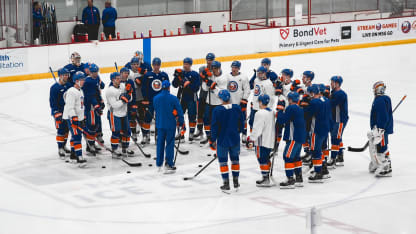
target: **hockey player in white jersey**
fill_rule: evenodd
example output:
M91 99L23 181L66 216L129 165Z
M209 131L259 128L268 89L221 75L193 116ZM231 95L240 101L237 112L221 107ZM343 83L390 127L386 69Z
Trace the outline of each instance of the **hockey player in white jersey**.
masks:
M258 100L259 96L266 94L269 96L270 100L267 105L267 107L268 107L273 110L273 109L275 102L274 98L275 90L275 89L271 80L267 78L266 74L267 70L265 67L261 66L257 69L257 75L254 81L253 86L253 91L252 108L250 114L249 123L251 131L253 128L254 119L256 112L260 109L259 102Z
M71 134L71 138L70 142L71 146L71 154L71 160L76 160L80 167L84 167L86 165L86 161L82 155L82 146L81 142L82 136L82 127L85 117L84 113L85 109L84 104L84 94L81 88L85 81L85 76L83 72L79 71L74 74L73 78L74 86L69 89L64 95L65 106L63 113L63 119L67 122L70 127ZM75 156L76 158L72 157Z
M231 65L232 72L226 74L227 80L228 78L228 83L227 88L231 96L231 103L239 105L242 111L245 118L246 118L246 113L249 95L250 95L250 89L248 77L244 74L240 73L241 63L240 61L233 61ZM246 143L247 133L247 123L245 120L244 127L242 137L242 143Z
M106 95L108 110L107 117L109 121L112 134L111 138L112 154L113 158L118 158L121 156L127 156L127 152L126 149L128 148L130 140L130 131L127 112L128 110L128 104L132 98L130 94L125 90L125 84L121 82L121 76L119 72L115 72L110 75L110 77L112 84L106 91ZM118 147L119 145L120 135L122 140L122 152Z
M261 187L269 187L273 185L270 181L269 175L270 169L270 161L269 156L271 151L275 144L275 111L268 107L271 100L268 94L263 94L258 97L258 101L259 109L256 114L254 120L253 130L250 135L247 139L247 145L250 149L254 144L256 147L256 155L259 163L262 176L261 180L256 181L256 186Z
M204 129L205 127L206 138L200 142L201 146L207 144L209 140L210 136L210 125L212 116L212 112L215 107L222 104L222 100L218 96L219 91L227 88L228 80L226 76L222 72L221 68L221 64L218 60L211 63L212 65L213 72L211 77L205 75L201 76L202 80L202 84L201 86L204 91L209 91L207 96L206 103L207 103L204 114Z

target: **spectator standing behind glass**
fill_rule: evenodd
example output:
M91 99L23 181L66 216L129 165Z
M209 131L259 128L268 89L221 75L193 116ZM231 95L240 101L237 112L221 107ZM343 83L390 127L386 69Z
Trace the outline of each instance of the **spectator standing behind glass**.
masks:
M103 10L102 17L102 21L104 29L105 30L103 30L106 37L107 40L111 34L112 38L115 38L115 22L117 18L117 12L115 8L111 6L111 1L106 1L105 4L105 9Z
M32 12L33 18L33 40L36 40L40 35L41 22L43 19L43 17L41 11L41 5L37 1L33 3L33 8Z
M82 15L82 22L86 25L88 33L88 39L91 40L97 40L98 38L98 32L100 24L100 14L98 8L94 7L93 4L93 0L88 0L88 6L84 8Z

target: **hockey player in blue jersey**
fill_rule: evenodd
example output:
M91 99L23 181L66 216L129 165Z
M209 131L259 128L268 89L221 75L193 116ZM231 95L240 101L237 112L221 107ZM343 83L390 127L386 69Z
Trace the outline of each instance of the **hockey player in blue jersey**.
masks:
M299 98L299 94L293 91L287 94L289 105L285 110L279 110L277 114L277 123L285 126L284 134L283 139L286 143L283 154L283 158L285 163L285 172L287 177L286 181L280 183L280 188L294 188L295 186L299 187L303 187L302 168L302 162L300 156L302 145L306 139L306 132L303 109L298 106ZM292 178L295 173L296 178Z
M309 94L305 94L307 93L307 88L311 86L312 86L312 82L315 76L314 72L312 71L304 71L302 75L302 82L303 86L299 86L303 89L304 94L300 102L300 106L304 108L308 106L311 98ZM310 162L312 153L310 150L310 144L311 144L310 140L310 136L308 133L305 144L303 146L305 154L302 158L303 162L308 163ZM306 113L305 112L305 117L306 131L310 133L311 122L311 118L306 115ZM302 92L299 89L298 92Z
M307 88L307 91L311 98L309 105L304 109L307 116L311 117L311 126L309 134L310 136L310 149L312 152L312 162L314 167L314 171L308 179L309 182L314 183L321 183L323 178L322 171L322 149L323 141L328 133L330 128L328 119L329 115L323 101L321 99L319 93L319 86L315 84Z
M93 155L94 155L101 149L95 145L95 139L99 130L99 126L101 126L101 115L103 114L103 110L104 106L100 103L102 99L100 90L104 88L105 84L101 80L98 74L99 68L96 64L91 64L89 68L91 75L86 78L82 89L84 93L84 98L86 121L86 126L88 134L87 137L87 151Z
M277 88L281 82L278 76L275 72L270 69L271 64L271 60L268 58L263 58L261 61L261 67L264 67L266 70L266 75L265 73L266 78L270 80L273 84L274 87ZM257 72L254 68L254 74L250 79L249 83L250 85L250 89L253 89L254 87L254 82L257 76Z
M152 66L148 63L144 61L143 62L144 57L143 53L140 51L136 51L133 56L134 57L138 59L139 59L139 72L144 74L145 72L152 71ZM132 70L131 61L127 62L124 67L126 67L131 70Z
M348 113L348 100L347 95L341 88L343 81L342 76L333 76L331 79L331 86L332 90L330 98L331 106L332 117L333 123L331 133L331 158L328 163L328 167L332 167L336 165L342 166L344 162L343 155L340 148L342 141L342 136L345 128L347 124L349 118Z
M130 79L128 79L130 72L129 68L123 67L124 68L120 69L121 83L123 83L125 87L125 92L131 96L132 97L130 102L128 102L128 107L127 112L129 124L129 130L131 133L130 122L131 124L130 119L132 115L136 118L137 109L137 105L136 104L133 100L135 100L134 81ZM126 151L128 155L133 155L134 151L130 149L127 148ZM119 135L121 135L125 134L123 132L119 132L122 133ZM114 85L110 82L110 86ZM133 141L137 141L137 139L133 139ZM134 114L131 113L133 112Z
M72 87L74 84L73 79L73 75L77 72L79 71L84 72L84 65L85 64L81 63L81 57L79 53L77 52L73 52L71 55L70 60L71 58L71 64L66 65L64 68L65 68L69 71L70 75L67 84L68 88Z
M245 117L239 105L231 103L231 96L228 90L222 90L217 94L222 101L222 105L218 106L214 109L212 114L211 133L210 145L212 149L217 151L218 161L220 166L220 170L223 181L223 185L221 186L221 190L230 190L228 161L228 154L231 161L231 168L234 188L236 189L240 186L238 181L240 166L239 162L240 146L240 133L242 133L244 129Z
M166 160L165 167L165 173L173 173L177 170L174 164L174 153L175 133L177 122L182 126L181 132L182 136L185 132L184 123L183 112L178 100L174 95L170 94L170 84L169 80L164 80L162 83L162 92L155 96L153 100L153 106L155 110L156 116L156 127L158 135L157 140L157 152L156 165L160 172L164 161Z
M371 161L369 166L369 170L371 173L375 173L375 176L380 177L384 177L391 176L392 174L390 155L388 148L388 138L390 134L393 134L393 116L392 111L391 100L389 96L385 95L386 86L383 81L377 81L373 86L373 90L375 97L372 105L370 119L370 125L371 131L367 135L369 139L369 148Z
M161 64L161 59L157 57L152 60L153 71L150 71L145 74L142 80L142 84L141 88L143 97L145 101L149 102L148 107L145 113L144 123L142 125L143 131L143 135L141 145L150 144L150 128L151 124L154 114L153 99L156 95L160 93L162 89L162 82L165 80L169 80L168 74L160 70Z
M326 134L323 141L322 150L322 173L323 179L327 179L330 178L329 171L328 172L329 148L329 144L328 140L329 134L330 133ZM333 123L332 119L331 106L330 100L326 97L324 95L326 90L326 86L323 84L319 84L318 86L319 90L319 94L320 98L323 103L325 109L326 109L325 113L327 114L328 125L330 130L331 130Z
M188 57L183 60L183 69L176 69L174 74L174 78L172 82L173 87L178 88L177 96L180 101L181 106L184 113L187 112L190 132L189 130L189 142L193 142L193 137L195 130L197 118L197 104L198 98L197 93L201 86L199 74L195 71L191 70L191 67L194 61ZM175 140L179 140L179 138L184 138L184 136L180 136L178 135Z
M70 153L71 151L65 147L67 140L69 131L68 127L68 123L62 119L64 108L65 103L63 96L67 89L66 84L69 77L69 72L66 68L62 68L58 70L58 82L52 85L50 89L50 94L49 101L51 110L51 114L53 117L55 122L55 126L57 130L56 140L58 147L58 154L61 159L64 159L66 153Z
M268 106L271 100L268 94L263 94L258 97L259 109L256 114L254 118L253 130L250 135L247 139L247 147L250 148L254 145L256 146L256 153L257 159L259 163L262 176L261 180L256 181L256 186L261 187L269 187L274 185L270 180L269 176L270 170L270 161L269 156L271 151L275 144L275 112L270 108Z

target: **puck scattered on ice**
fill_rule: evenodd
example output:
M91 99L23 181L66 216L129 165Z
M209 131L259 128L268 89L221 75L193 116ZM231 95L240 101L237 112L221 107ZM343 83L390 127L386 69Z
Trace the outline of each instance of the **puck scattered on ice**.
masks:
M71 161L67 160L64 162L68 163Z
M202 167L202 165L199 165L199 167Z
M102 167L103 169L107 167L105 166L104 164Z
M211 156L211 154L207 154L207 156Z
M148 164L149 167L152 167L152 164Z
M127 173L132 173L129 171L127 171Z

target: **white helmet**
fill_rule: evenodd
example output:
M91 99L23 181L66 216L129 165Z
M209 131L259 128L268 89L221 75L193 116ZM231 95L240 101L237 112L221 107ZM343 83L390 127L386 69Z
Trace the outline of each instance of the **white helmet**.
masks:
M386 88L386 86L383 81L376 81L378 82L374 83L373 87L373 91L376 96L380 95L384 95Z

